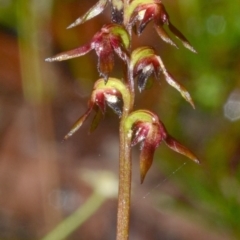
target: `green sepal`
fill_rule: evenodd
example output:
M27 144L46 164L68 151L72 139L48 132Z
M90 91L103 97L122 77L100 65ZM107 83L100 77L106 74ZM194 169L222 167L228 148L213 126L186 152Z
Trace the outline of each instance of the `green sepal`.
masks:
M102 78L97 81L94 86L94 89L107 89L112 88L117 90L121 93L123 102L123 106L128 106L130 101L130 94L131 94L128 88L121 80L116 78L112 78L110 77L107 82L107 83L104 82L106 81Z
M131 41L130 37L128 33L125 28L121 25L117 24L109 24L108 27L109 30L113 35L118 36L121 38L123 45L123 46L125 49L129 49Z
M144 122L152 123L157 122L158 118L157 120L155 116L151 111L145 110L138 110L133 112L126 118L124 126L125 132L129 137L132 133L132 128L135 122L139 121Z
M137 63L137 62L143 58L144 58L155 55L155 53L154 49L148 46L142 46L144 47L140 47L134 50L131 55L130 65L131 71Z

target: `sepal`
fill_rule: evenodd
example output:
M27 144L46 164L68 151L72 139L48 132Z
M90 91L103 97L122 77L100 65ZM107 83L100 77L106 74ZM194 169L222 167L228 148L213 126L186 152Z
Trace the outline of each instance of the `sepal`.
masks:
M75 20L75 22L68 26L67 29L69 29L84 23L85 22L93 18L103 12L103 10L107 7L108 1L109 0L100 0L91 8L82 16Z
M92 7L82 16L75 20L75 22L68 26L67 29L69 29L84 23L89 20L102 13L108 5L109 2L111 5L111 18L113 23L116 23L121 24L123 20L123 2L118 0L100 0Z
M200 162L194 154L187 148L180 143L175 139L168 134L164 141L165 141L166 145L174 151L179 153L187 157L195 162L195 163L200 164Z

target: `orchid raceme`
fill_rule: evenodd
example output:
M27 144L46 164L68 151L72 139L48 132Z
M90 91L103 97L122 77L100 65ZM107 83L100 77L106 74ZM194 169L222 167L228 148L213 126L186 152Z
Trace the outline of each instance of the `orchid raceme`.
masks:
M61 61L82 56L94 49L98 57L98 70L101 76L107 81L109 76L109 74L112 70L114 65L114 51L124 62L128 62L128 52L130 44L130 39L128 33L123 26L116 24L110 24L103 26L101 30L95 34L90 43L75 49L58 54L55 56L45 60L49 62L57 61Z
M129 236L130 202L131 204L131 173L132 171L131 150L133 146L140 144L140 177L142 184L151 166L156 149L163 141L172 150L184 155L199 164L198 158L191 151L169 135L166 129L156 114L148 110L140 110L134 111L135 104L135 83L141 93L145 89L148 79L153 74L158 81L162 74L169 85L178 90L184 99L194 107L193 101L188 91L179 83L173 78L166 68L161 58L152 47L148 46L140 47L132 51L132 28L139 35L141 34L149 22L153 21L154 27L160 37L166 42L177 47L163 27L166 25L171 32L179 39L180 39L185 47L195 53L197 52L178 29L172 25L168 14L164 6L160 0L98 0L95 5L68 27L69 28L82 24L100 14L109 6L111 7L111 23L105 25L95 34L90 42L72 50L61 53L46 59L47 62L61 61L82 56L95 49L98 59L98 63L97 67L101 78L95 82L88 104L87 110L76 122L64 138L65 140L72 136L82 125L94 110L96 113L89 130L93 131L98 125L108 106L120 117L119 130L119 187L116 240L128 240ZM110 77L114 66L114 52L123 62L121 79Z
M155 78L159 79L161 73L163 73L165 79L169 85L170 85L179 91L185 100L189 102L192 106L194 108L194 104L192 99L189 93L181 84L177 82L167 70L160 56L156 55L154 49L146 46L138 48L132 52L130 60L130 74L132 81L131 79L132 82L134 78L137 78L137 84L140 92L145 89L146 84L148 79L150 75L154 74Z
M141 149L140 158L140 171L141 183L143 183L145 177L148 171L152 164L154 153L156 149L160 144L161 142L165 142L168 147L174 151L184 155L192 160L197 163L199 163L199 161L195 155L189 150L175 139L170 136L167 131L165 127L156 114L147 110L138 110L131 113L128 117L125 123L125 130L129 138L132 138L131 145L134 146L139 143L141 144L140 151Z

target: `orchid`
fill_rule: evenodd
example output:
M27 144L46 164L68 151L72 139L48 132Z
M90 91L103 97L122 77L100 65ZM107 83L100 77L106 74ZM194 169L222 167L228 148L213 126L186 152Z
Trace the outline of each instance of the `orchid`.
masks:
M170 135L167 131L163 123L159 119L157 115L147 110L137 110L139 111L132 112L129 116L126 122L126 130L131 138L131 146L135 146L136 144L140 143L140 151L141 149L140 158L140 172L141 182L142 184L148 171L152 164L155 151L158 146L163 142L170 148L174 151L184 155L192 160L197 163L199 163L199 161L195 155L189 150Z
M154 27L156 31L163 41L164 41L176 47L177 47L163 27L165 25L167 25L169 29L177 38L181 40L184 46L185 47L191 51L195 53L196 53L196 51L193 47L180 31L170 22L170 19L168 14L164 6L161 1L157 0L153 0L148 3L146 3L143 1L137 5L133 12L132 12L130 20L131 25L134 26L137 34L140 35L151 20L153 20L154 24ZM132 3L136 2L136 0Z
M109 76L109 74L112 70L114 65L114 51L124 62L128 62L128 51L130 43L129 35L123 26L116 24L109 24L104 26L103 26L101 30L94 35L90 43L72 50L61 53L54 56L46 59L45 61L51 62L56 61L61 61L82 56L94 49L98 57L98 70L101 76L107 81Z
M145 89L146 84L148 79L153 73L155 77L158 80L162 72L164 76L167 83L179 91L185 100L189 102L192 106L194 109L194 104L192 99L190 95L186 89L179 83L174 79L172 75L168 72L160 56L156 55L155 51L153 48L147 47L140 47L133 51L131 55L130 62L131 79L137 78L137 84L140 92Z
M122 82L118 79L113 78L109 78L108 84L105 84L105 80L102 78L95 82L95 83L90 99L88 103L88 108L84 114L76 121L69 132L65 135L64 140L66 140L74 134L82 125L89 116L93 109L97 112L92 122L90 129L91 132L97 127L102 115L104 115L106 111L107 106L111 108L114 112L116 114L121 118L122 112L121 103L129 101L126 95L127 90Z

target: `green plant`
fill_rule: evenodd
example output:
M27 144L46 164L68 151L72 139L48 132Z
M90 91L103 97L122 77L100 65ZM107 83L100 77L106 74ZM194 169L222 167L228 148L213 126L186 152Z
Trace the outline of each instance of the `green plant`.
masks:
M152 47L145 46L132 50L132 29L139 36L150 21L154 21L154 28L162 40L176 47L177 47L163 27L168 26L169 30L179 39L180 39L185 47L193 52L197 52L195 50L179 30L174 27L170 21L164 6L160 0L99 0L86 14L79 18L67 28L71 28L83 23L100 14L110 3L112 10L112 23L103 26L93 37L89 43L76 49L59 54L45 60L50 62L55 61L60 61L84 55L94 49L98 57L98 70L101 77L95 84L89 101L88 108L84 115L76 121L69 133L65 136L65 140L74 134L88 117L93 110L97 112L91 126L91 131L95 130L108 105L120 117L119 136L120 136L119 165L119 190L118 205L117 228L117 240L128 240L129 232L130 204L131 194L131 147L139 143L141 147L140 160L140 175L142 183L152 163L155 150L161 142L165 142L169 148L188 157L197 163L199 162L193 153L168 134L163 124L155 113L144 109L134 110L135 92L135 80L140 92L145 89L149 76L153 74L157 80L162 73L166 81L172 86L179 91L184 98L194 107L194 104L189 93L181 84L177 82L167 70L160 57ZM114 65L114 52L123 62L123 80L109 77Z

